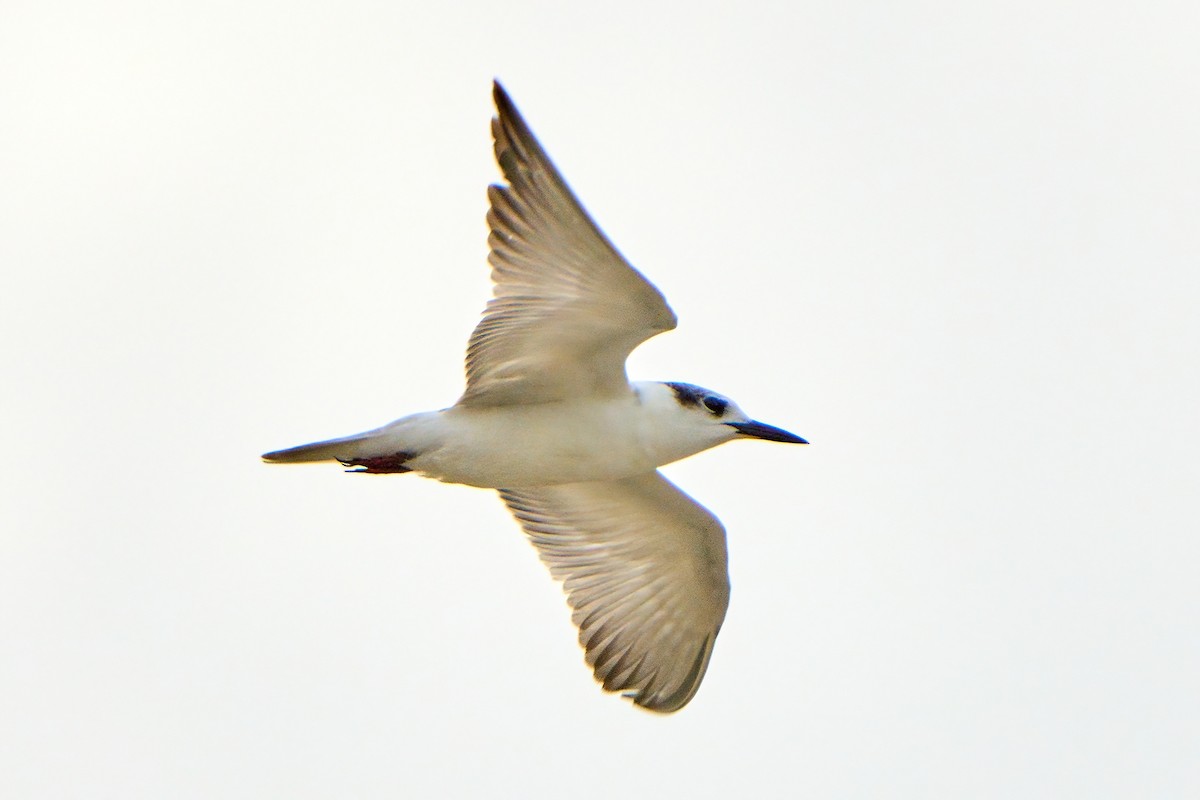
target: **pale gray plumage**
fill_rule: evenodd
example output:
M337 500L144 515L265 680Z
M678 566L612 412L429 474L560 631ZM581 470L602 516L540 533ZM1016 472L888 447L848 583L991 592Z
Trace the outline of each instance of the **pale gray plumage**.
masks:
M477 406L559 401L583 395L616 396L629 393L624 360L644 340L676 326L676 318L657 289L623 259L582 208L498 83L494 95L499 114L492 122L495 155L509 186L489 186L489 240L494 296L469 341L467 356L467 388L458 405Z
M372 431L265 454L268 462L289 463L335 459L366 474L414 472L443 481L496 489L567 594L589 665L606 690L623 692L641 706L659 712L677 711L693 698L703 678L729 602L725 532L719 520L664 478L656 468L739 437L802 443L801 437L751 419L729 399L691 384L627 381L624 362L636 345L675 326L677 320L660 293L618 253L579 204L501 87L494 85L498 114L492 123L496 158L508 183L489 187L489 240L494 294L467 345L467 388L453 408L410 415Z
M645 708L665 712L677 710L690 700L699 687L729 602L725 532L718 520L657 472L618 481L574 483L522 490L503 490L499 493L531 539L553 576L563 582L588 662L606 690L624 692Z

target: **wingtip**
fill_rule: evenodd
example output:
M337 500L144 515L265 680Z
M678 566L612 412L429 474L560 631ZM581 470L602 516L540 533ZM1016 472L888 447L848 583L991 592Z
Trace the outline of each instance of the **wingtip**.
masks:
M665 693L663 688L644 687L638 691L624 693L624 696L632 700L637 707L659 714L670 714L678 711L687 706L697 693L706 673L720 627L719 625L715 632L706 638L696 655L690 671L679 683L673 692Z
M502 113L506 113L512 110L513 106L512 100L498 78L493 80L493 100L498 110Z

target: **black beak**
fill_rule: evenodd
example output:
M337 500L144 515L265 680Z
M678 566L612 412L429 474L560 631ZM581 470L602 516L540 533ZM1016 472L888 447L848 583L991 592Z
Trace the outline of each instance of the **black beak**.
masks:
M803 444L808 444L807 440L779 428L756 421L743 422L745 423L734 422L724 423L736 429L739 435L777 442Z

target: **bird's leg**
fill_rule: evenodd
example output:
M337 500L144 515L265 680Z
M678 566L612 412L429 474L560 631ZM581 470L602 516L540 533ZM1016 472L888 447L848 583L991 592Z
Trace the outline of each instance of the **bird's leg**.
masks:
M344 466L357 468L346 470L353 473L380 474L401 473L413 471L403 464L413 455L404 451L389 455L342 460L338 459Z

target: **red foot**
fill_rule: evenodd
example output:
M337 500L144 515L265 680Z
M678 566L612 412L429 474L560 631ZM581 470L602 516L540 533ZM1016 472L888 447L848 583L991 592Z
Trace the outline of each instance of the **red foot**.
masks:
M399 452L394 454L360 459L340 460L344 466L358 468L347 470L348 472L374 474L403 473L413 471L403 464L411 457L411 453Z

